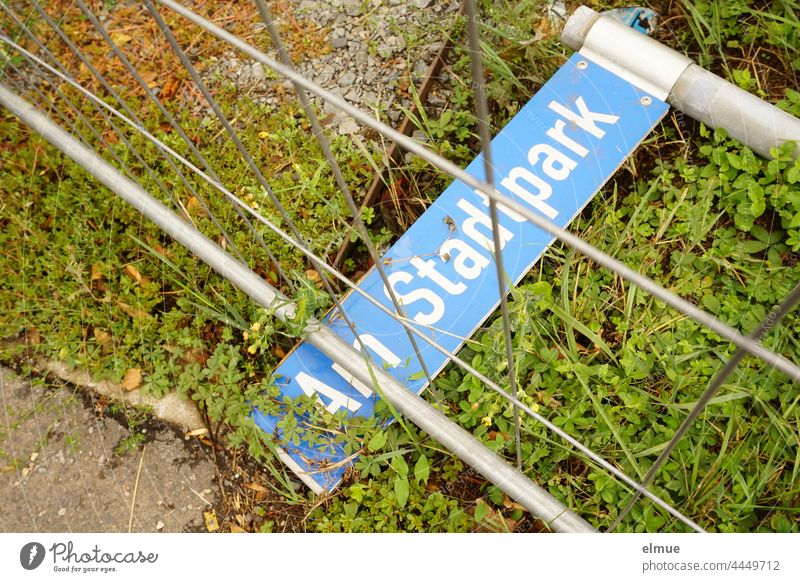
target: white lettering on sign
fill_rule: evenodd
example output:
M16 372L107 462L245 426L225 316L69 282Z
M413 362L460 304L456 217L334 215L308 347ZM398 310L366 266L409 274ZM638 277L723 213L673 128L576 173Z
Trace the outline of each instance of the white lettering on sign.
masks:
M340 408L344 407L354 413L362 406L359 402L347 396L330 386L304 372L300 372L296 377L298 383L305 394L309 396L317 396L321 395L326 397L331 400L325 407L329 412L333 413L337 412Z
M466 242L460 239L450 239L441 245L439 252L441 257L449 256L453 263L455 271L464 278L469 280L473 280L479 277L483 269L487 267L490 263L489 259L477 251Z
M389 286L412 320L420 325L433 326L444 317L447 307L445 298L461 295L469 291L468 282L478 279L490 264L494 250L491 219L486 209L489 205L488 197L476 190L475 194L482 204L478 207L466 198L459 198L454 206L462 215L452 217L464 238L449 237L439 248L434 259L424 259L419 256L409 257L406 270L400 268L387 275ZM570 107L552 100L547 107L561 117L544 134L551 142L534 144L527 152L528 166L514 166L499 182L499 188L526 206L553 221L560 213L548 201L554 194L553 183L567 180L582 159L588 155L589 149L564 133L567 128L571 131L581 130L596 139L602 139L607 131L600 126L616 124L620 116L591 111L582 96L578 96ZM343 407L354 413L361 407L360 403L303 372L296 377L305 394L318 394L330 400L326 407L332 413ZM397 366L401 360L373 336L364 334L360 340L387 365ZM365 398L373 396L374 390L334 363L331 368ZM513 233L502 225L498 225L501 250L514 237ZM498 205L498 209L507 218L518 223L527 220L521 215ZM462 280L456 280L445 274L445 263L450 273L455 272ZM384 286L385 297L392 298L389 290ZM419 286L423 280L429 286Z
M417 257L410 259L410 264L417 269L417 274L422 278L429 278L435 282L438 286L451 295L461 295L468 287L463 283L454 283L436 271L436 261L432 260L423 260Z
M566 123L562 120L557 120L554 125L554 127L547 130L546 135L558 143L569 149L581 157L585 157L588 153L588 149L573 140L564 134L564 130L566 127Z
M524 167L515 167L509 173L500 183L501 187L505 188L518 198L549 218L553 221L558 215L558 211L545 202L552 195L552 188L550 184ZM521 179L530 186L533 186L536 190L535 194L522 184L519 183Z
M501 205L498 205L498 210L516 222L523 222L527 220L525 217ZM474 192L482 201L484 205L488 207L490 203L488 196L482 192L478 190L474 190Z
M487 251L492 252L494 249L494 244L491 237L492 233L491 219L487 213L483 212L464 199L457 201L457 207L467 214L468 218L464 220L461 226L462 231ZM498 224L498 228L500 239L500 248L502 249L508 241L513 238L513 234L505 228ZM482 225L487 234L482 234L476 226Z
M414 276L408 272L402 271L398 271L388 275L387 279L397 299L404 307L421 300L429 302L432 308L429 312L418 311L415 315L411 317L414 321L423 325L431 325L440 320L445 311L444 303L441 297L431 290L426 288L420 288L404 294L397 291L396 283L402 283L406 284L414 281ZM388 299L392 297L389 292L384 286L384 291Z
M577 125L582 129L597 138L601 138L605 135L605 131L597 126L596 122L608 124L614 124L619 120L619 116L614 115L590 112L584 101L583 97L578 97L575 102L579 113L576 113L568 109L561 104L555 101L551 101L548 108Z
M361 341L355 340L352 346L358 349L362 343L365 348L371 349L378 357L382 361L384 366L393 367L399 365L401 362L400 358L371 334L361 334L359 337ZM357 390L363 397L368 398L374 394L373 389L362 382L346 370L339 363L334 363L331 368Z
M529 162L534 167L543 153L547 156L542 165L542 169L551 179L560 181L566 179L571 171L577 166L578 163L548 144L539 144L530 149L528 156ZM558 168L555 167L554 163L560 164Z
M362 404L325 383L304 372L300 372L295 378L305 394L309 396L322 395L330 400L329 405L324 405L320 399L318 403L332 413L337 412L340 408L344 407L354 413L360 409ZM366 348L370 348L385 365L391 367L399 365L401 361L398 356L378 340L372 334L363 334L359 336L360 340L355 340L353 346L360 349L360 343ZM336 362L330 367L362 395L367 398L374 394L373 390L350 373Z

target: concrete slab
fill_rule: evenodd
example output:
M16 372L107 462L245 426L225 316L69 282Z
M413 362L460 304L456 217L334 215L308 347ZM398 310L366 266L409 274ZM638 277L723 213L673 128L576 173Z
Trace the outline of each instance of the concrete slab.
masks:
M209 452L192 439L188 441L167 425L151 421L134 427L146 444L142 447L126 447L134 442L129 425L109 416L98 416L89 399L77 389L48 385L20 377L10 370L0 367L0 522L0 532L128 532L154 532L205 531L203 514L215 501L214 466Z

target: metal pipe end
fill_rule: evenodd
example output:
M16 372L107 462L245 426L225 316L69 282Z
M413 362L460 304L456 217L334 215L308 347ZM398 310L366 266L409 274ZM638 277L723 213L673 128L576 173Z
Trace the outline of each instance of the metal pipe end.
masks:
M580 50L589 31L601 15L592 9L586 6L579 6L566 22L561 34L561 39L564 44L570 48L576 51Z

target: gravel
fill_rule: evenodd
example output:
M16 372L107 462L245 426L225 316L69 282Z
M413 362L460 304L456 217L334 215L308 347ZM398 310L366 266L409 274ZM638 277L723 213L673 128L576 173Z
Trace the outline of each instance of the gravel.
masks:
M452 25L460 4L459 0L418 0L411 2L392 0L365 3L359 0L289 0L290 13L295 20L313 23L327 52L321 56L307 58L295 63L297 70L330 91L343 96L349 102L366 110L383 112L390 122L396 125L401 118L402 109L412 106L407 91L409 81L418 85ZM269 105L278 105L281 93L293 96L291 85L266 73L259 64L253 63L239 53L231 51L224 54L207 74L219 74L233 82L241 92ZM318 103L322 110L333 117L329 125L340 133L354 133L354 123L328 104ZM431 96L442 104L447 91L440 87L438 95ZM291 48L296 39L284 32L284 42ZM250 41L262 47L269 44L256 36ZM253 31L267 35L263 24L256 24ZM276 15L281 31L291 30L291 25L284 26ZM299 47L295 47L295 54L303 52Z

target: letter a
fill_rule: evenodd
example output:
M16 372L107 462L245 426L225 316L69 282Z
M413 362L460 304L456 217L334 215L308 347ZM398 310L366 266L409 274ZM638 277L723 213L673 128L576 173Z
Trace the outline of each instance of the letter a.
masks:
M578 110L578 113L573 112L555 101L551 101L548 108L570 121L574 123L595 137L601 138L605 135L605 131L598 127L596 123L614 124L619 120L619 116L607 114L590 112L582 96L574 100Z

